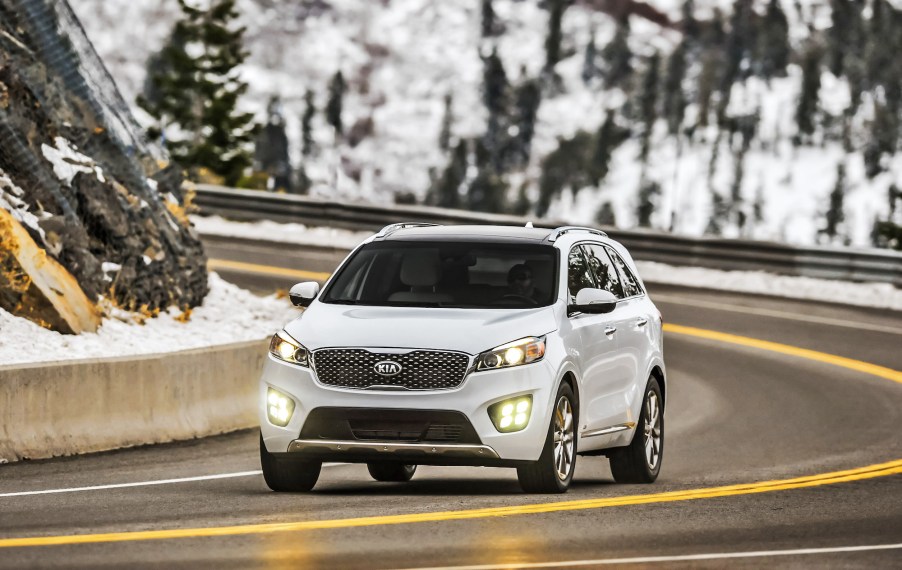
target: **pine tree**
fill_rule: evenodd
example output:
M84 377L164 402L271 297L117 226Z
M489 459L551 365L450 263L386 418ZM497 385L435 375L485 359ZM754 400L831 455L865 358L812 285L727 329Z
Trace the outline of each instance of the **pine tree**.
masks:
M819 92L821 84L821 50L817 45L810 43L803 53L801 62L802 72L802 83L800 96L796 111L796 121L798 128L797 144L809 139L815 131L815 118L819 105Z
M609 172L610 162L614 151L620 144L624 137L624 133L616 124L613 113L608 111L594 138L591 158L587 168L589 180L592 186L599 186Z
M640 120L642 124L640 157L643 162L647 160L650 149L651 138L653 133L654 126L658 116L658 109L657 105L660 70L660 56L656 51L649 59L639 94Z
M483 38L487 38L497 35L497 27L496 16L493 5L492 0L482 0L481 5L481 34Z
M183 17L176 24L167 44L152 60L152 67L144 95L138 98L138 104L157 120L158 125L148 131L151 137L162 136L171 155L177 162L190 169L204 168L223 178L226 184L234 185L252 163L248 147L254 136L253 114L237 112L237 103L249 86L239 78L238 69L247 56L242 43L244 28L232 28L238 15L233 0L214 0L208 9L193 8L184 0L179 0Z
M601 54L605 65L605 77L608 87L620 85L629 78L633 71L632 62L632 53L629 46L628 39L630 31L628 16L618 20L615 34L610 43L606 45Z
M461 207L460 191L466 177L468 152L466 140L460 140L454 148L448 165L439 180L431 202L440 207L451 208L457 208Z
M833 189L830 194L828 209L825 215L825 227L818 232L824 235L832 242L839 234L841 225L845 219L844 208L844 199L846 191L846 173L844 164L840 163L837 167L837 179Z
M485 149L487 156L496 172L502 172L504 164L504 150L507 145L508 110L509 100L509 84L502 60L494 48L490 55L484 59L483 78L483 101L488 112L487 129L480 146Z
M347 86L342 73L340 70L335 73L330 82L329 87L329 97L325 111L328 124L334 128L337 135L343 134L343 124L342 120L343 100Z
M301 121L302 141L302 155L307 158L313 154L315 147L315 141L313 136L312 121L316 111L315 104L314 94L312 90L308 89L305 94L304 102L305 106Z
M586 46L582 71L581 76L585 85L590 85L599 72L597 60L598 56L595 38L594 28L590 33L590 37Z
M685 0L682 7L682 18L681 27L684 37L692 43L700 37L700 28L698 20L695 17L695 7L694 0Z
M548 0L549 6L549 20L548 31L545 42L546 60L544 68L548 73L553 73L554 67L561 59L562 28L561 27L563 14L567 6L567 0Z
M683 121L687 104L686 96L682 85L685 77L687 65L687 41L683 40L669 57L663 93L663 110L670 134L677 135Z
M599 209L596 215L596 221L599 225L606 226L616 226L616 217L611 202L605 201Z
M266 173L269 177L268 189L273 190L292 191L291 168L289 157L289 147L281 101L278 97L271 97L267 109L268 118L266 124L258 133L255 141L254 164L254 171Z
M900 122L898 114L894 112L889 105L877 102L874 108L874 118L870 124L870 133L869 140L865 143L864 156L865 168L867 177L872 178L884 171L883 155L893 155L896 151L899 134Z
M444 102L444 111L439 138L439 147L442 151L446 151L450 149L452 132L453 114L452 105L453 107L453 94L450 92L445 95Z
M543 217L547 212L553 199L567 188L574 192L590 184L586 165L590 164L590 154L592 150L592 136L583 131L579 131L571 138L558 140L558 147L545 157L542 163L542 171L539 182L539 194L536 206L536 216Z
M661 193L661 188L659 184L652 180L644 179L641 183L638 198L638 204L636 212L637 218L637 223L639 227L651 227L651 218L656 208L656 202Z
M541 102L541 90L538 80L525 78L517 88L515 93L516 135L512 137L510 145L511 161L513 165L520 166L528 164L531 154L531 145L534 134L538 108Z
M706 234L715 235L722 235L723 231L723 226L729 215L729 206L721 195L717 191L712 188L711 193L712 206L708 224L705 231Z
M789 40L789 27L787 18L780 5L780 0L770 0L762 24L759 29L758 36L757 57L759 61L758 66L760 75L768 79L778 76L784 76L791 52Z

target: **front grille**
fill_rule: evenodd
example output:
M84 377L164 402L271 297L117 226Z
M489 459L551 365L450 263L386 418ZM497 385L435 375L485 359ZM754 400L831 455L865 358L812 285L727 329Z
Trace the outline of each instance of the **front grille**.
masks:
M469 420L460 412L444 410L428 410L361 408L316 408L310 412L301 431L300 438L305 439L320 439L346 441L352 440L369 441L474 444L481 443Z
M313 367L320 382L326 385L357 389L365 389L375 386L387 386L413 390L438 390L455 388L463 382L469 362L469 357L461 353L419 350L403 354L385 354L362 349L322 349L312 353ZM393 361L401 365L401 372L394 376L385 376L375 373L374 366L378 363L387 360Z

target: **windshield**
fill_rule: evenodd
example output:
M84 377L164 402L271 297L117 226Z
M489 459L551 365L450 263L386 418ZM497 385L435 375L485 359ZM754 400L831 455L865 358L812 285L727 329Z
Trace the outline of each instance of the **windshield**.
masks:
M367 243L346 263L321 297L321 301L327 303L380 306L414 306L476 308L527 308L551 305L556 295L557 250L548 245L495 244L456 242L389 242Z

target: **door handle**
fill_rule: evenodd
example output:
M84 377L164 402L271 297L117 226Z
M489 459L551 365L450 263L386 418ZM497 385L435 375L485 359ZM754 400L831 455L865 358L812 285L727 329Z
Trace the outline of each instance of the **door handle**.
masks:
M643 317L641 317L637 320L636 324L638 327L642 327L648 324L648 319Z
M606 336L610 337L613 336L616 331L616 327L611 326L607 326L604 331Z

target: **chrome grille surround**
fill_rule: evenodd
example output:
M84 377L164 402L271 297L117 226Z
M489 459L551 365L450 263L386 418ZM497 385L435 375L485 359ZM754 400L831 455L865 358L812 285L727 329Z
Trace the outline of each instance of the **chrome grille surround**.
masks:
M447 390L457 388L462 384L470 369L471 359L468 354L459 352L415 349L408 352L383 352L387 349L341 348L324 348L312 352L312 366L318 380L322 385L353 389ZM401 372L393 376L381 376L374 371L375 364L389 359L401 365Z

